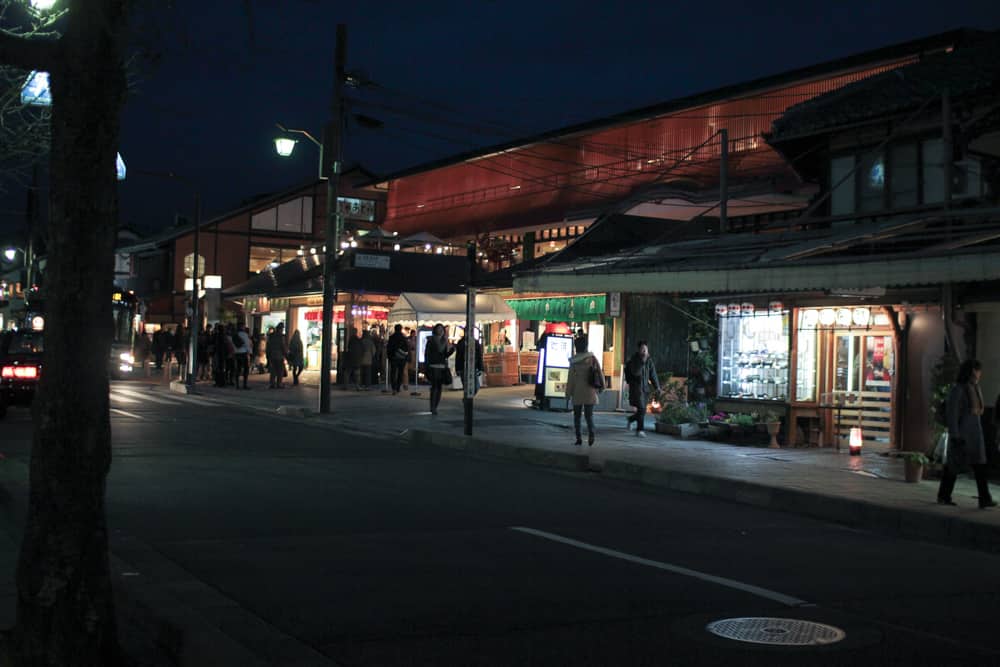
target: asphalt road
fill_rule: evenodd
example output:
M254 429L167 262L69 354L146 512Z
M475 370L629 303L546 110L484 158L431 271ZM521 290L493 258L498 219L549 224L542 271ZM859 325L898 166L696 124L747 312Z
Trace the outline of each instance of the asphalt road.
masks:
M116 539L137 542L277 630L345 665L1000 665L1000 635L995 630L1000 599L1000 559L988 554L878 536L795 516L692 496L380 440L213 405L200 407L182 396L147 394L137 385L115 385L113 392L114 461L108 489L108 514ZM814 621L844 630L845 638L829 645L780 647L721 639L704 630L709 622L738 617L774 617ZM26 412L14 410L0 425L6 456L25 456L31 427ZM254 645L252 628L218 617L219 626L281 665L281 646ZM790 637L767 623L764 637Z

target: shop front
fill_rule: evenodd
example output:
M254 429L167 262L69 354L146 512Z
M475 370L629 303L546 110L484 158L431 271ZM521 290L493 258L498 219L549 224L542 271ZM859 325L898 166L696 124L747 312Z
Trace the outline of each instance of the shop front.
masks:
M719 328L718 381L715 410L756 414L771 413L781 416L788 445L832 446L844 450L861 446L894 446L894 401L897 341L888 310L881 306L859 305L816 306L798 305L790 307L775 299L766 304L752 302L716 303Z

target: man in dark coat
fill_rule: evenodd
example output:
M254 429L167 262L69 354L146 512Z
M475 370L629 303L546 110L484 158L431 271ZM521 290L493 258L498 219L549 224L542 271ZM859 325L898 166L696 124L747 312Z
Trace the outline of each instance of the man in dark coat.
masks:
M630 430L632 422L636 423L636 436L641 437L646 437L644 430L644 419L651 392L650 390L661 391L654 364L649 354L647 341L639 341L637 345L637 351L629 360L625 366L625 374L629 389L629 403L635 408L636 412L628 417L626 427Z
M463 334L463 337L456 343L456 354L455 361L456 373L462 380L464 387L465 379L465 366L466 354L467 336ZM482 342L475 340L475 362L474 385L474 393L478 393L480 383L479 380L479 374L484 370Z
M409 342L407 338L402 332L402 325L396 324L394 328L394 333L388 338L386 352L390 367L390 382L392 389L392 394L395 395L399 393L404 382L404 370L410 358Z

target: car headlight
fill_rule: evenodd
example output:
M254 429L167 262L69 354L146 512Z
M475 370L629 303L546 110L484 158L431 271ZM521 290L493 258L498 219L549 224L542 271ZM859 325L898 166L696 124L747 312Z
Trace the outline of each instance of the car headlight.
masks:
M120 354L120 360L128 364L134 364L134 356L130 353L126 352Z

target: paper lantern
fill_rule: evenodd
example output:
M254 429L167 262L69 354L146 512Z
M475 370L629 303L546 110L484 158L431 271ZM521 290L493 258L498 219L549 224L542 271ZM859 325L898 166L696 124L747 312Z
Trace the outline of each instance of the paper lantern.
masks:
M852 315L850 310L846 309L838 309L836 312L836 323L838 327L850 327L852 320Z
M852 312L852 319L854 324L858 326L868 326L871 316L870 310L866 308L855 308Z
M819 312L811 309L802 312L801 321L802 328L809 329L815 328L817 326L819 319Z
M819 321L821 325L826 326L830 326L834 324L836 320L836 314L834 310L830 308L825 308L820 311L819 316Z
M726 316L728 312L728 308L726 304L720 304L715 304L715 312L717 316Z
M741 315L746 316L750 316L754 315L755 309L754 304L749 302L743 302L740 307L740 311Z
M863 435L862 428L859 426L851 427L849 439L849 447L850 455L860 455L861 453L863 442Z
M781 314L783 310L783 303L779 300L774 300L769 302L769 310L771 314Z

